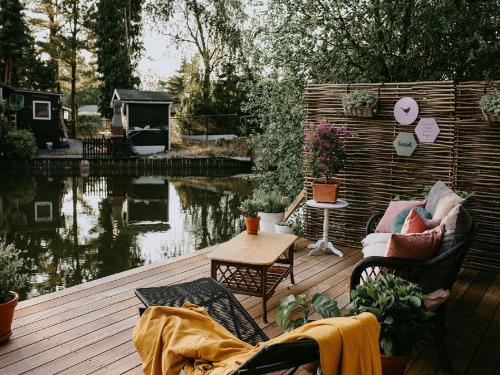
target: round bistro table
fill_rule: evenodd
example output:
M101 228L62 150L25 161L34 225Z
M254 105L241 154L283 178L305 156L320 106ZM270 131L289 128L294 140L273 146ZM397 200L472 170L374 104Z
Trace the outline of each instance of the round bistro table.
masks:
M344 200L339 199L334 203L321 203L314 200L307 200L306 204L310 207L324 209L323 235L322 239L319 240L315 243L308 245L308 248L311 249L309 255L314 255L323 250L330 251L334 254L338 255L339 257L343 257L343 253L339 250L330 242L328 238L329 226L329 213L331 209L337 209L344 208L348 206L348 202Z

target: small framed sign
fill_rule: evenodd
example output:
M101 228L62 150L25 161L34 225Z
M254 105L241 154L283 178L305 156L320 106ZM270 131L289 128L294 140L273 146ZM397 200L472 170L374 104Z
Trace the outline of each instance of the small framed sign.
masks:
M415 132L418 138L421 143L434 143L436 139L440 132L440 129L435 119L436 118L421 118L416 127Z
M393 144L396 151L397 155L402 156L411 156L417 147L417 143L413 134L413 133L400 132L394 141Z
M394 108L394 115L397 122L403 125L408 125L414 122L418 116L419 110L418 104L413 98L409 97L404 97L398 100Z

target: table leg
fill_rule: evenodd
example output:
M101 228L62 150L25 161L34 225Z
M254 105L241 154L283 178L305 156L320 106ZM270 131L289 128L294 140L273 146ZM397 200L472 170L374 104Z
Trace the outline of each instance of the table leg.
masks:
M267 266L263 266L262 268L261 277L261 285L263 304L263 322L267 324Z
M289 249L289 253L290 271L290 279L292 284L295 284L294 279L293 267L294 265L294 255L295 245L293 244Z
M333 244L330 242L328 237L329 231L329 209L325 207L324 211L323 234L323 238L317 241L316 243L308 245L308 249L312 249L308 255L314 255L323 250L330 251L334 254L342 258L343 254L340 250L335 248Z

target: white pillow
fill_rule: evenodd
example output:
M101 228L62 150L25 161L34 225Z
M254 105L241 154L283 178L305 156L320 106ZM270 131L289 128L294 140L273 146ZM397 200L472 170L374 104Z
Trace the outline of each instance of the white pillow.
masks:
M364 256L364 258L372 256L384 256L387 245L387 242L379 242L381 243L377 243L369 245L364 247L362 251Z
M380 243L386 243L390 240L391 233L387 233L377 232L376 233L372 233L365 237L361 242L364 248L365 247L373 244Z

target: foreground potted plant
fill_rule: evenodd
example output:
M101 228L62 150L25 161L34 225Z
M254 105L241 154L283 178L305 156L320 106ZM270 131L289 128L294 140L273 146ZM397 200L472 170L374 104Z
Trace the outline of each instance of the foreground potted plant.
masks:
M332 124L320 123L319 125L313 126L306 131L304 151L305 157L305 162L308 170L313 177L317 178L324 176L325 180L316 180L312 185L313 195L314 201L325 203L336 203L340 182L331 178L335 175L344 167L346 158L345 143L344 139L352 136L351 132L344 128L338 127Z
M336 300L327 295L320 293L314 294L310 303L309 303L305 294L301 294L296 296L290 295L286 297L282 298L277 312L276 323L287 332L296 328L304 325L312 321L311 316L312 313L317 313L323 318L340 317L341 313L338 307Z
M261 192L257 194L256 199L260 202L261 206L259 213L259 215L261 218L261 224L260 229L265 232L275 232L275 224L283 221L285 214L286 209L289 204L289 201L287 197L284 197L279 193L275 191L269 192Z
M18 302L19 296L15 291L25 286L27 282L27 276L20 274L22 263L20 257L20 251L15 248L13 244L7 244L3 241L0 241L0 345L6 343L9 339L12 333L11 327L15 308Z
M377 112L378 108L378 96L372 92L364 90L355 90L346 94L342 97L342 101L344 112L347 116L352 117L372 118Z
M485 95L480 99L479 104L483 114L485 120L491 123L500 122L500 94L495 91L495 93L489 93Z
M260 202L254 199L248 199L243 201L241 205L240 210L244 218L248 234L252 234L254 235L258 233L259 229L260 218L258 214L259 210L261 207Z
M428 319L434 314L426 309L424 296L420 288L414 284L391 274L384 274L368 280L362 285L356 287L351 293L352 302L350 306L350 313L356 315L366 312L374 314L381 326L380 342L383 375L398 375L403 374L411 352L417 344L427 336Z

